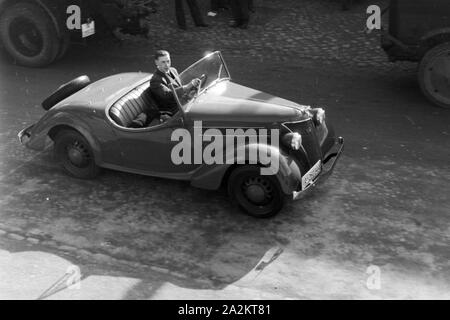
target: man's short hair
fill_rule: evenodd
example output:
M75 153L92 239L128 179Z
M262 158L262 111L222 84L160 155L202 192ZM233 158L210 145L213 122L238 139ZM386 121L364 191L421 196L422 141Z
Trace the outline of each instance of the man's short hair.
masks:
M154 59L155 61L159 59L161 57L166 56L170 56L169 52L165 50L160 50L156 51L156 52L154 56Z

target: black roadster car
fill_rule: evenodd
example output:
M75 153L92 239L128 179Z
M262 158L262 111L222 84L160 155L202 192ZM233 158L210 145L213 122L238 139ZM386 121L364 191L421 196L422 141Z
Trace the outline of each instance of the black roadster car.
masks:
M258 217L269 217L280 211L286 198L296 199L312 186L330 175L343 149L343 138L336 136L322 108L311 108L234 83L220 52L214 52L201 59L179 75L184 85L195 78L203 79L195 92L187 97L181 97L173 90L179 109L167 121L161 121L149 84L152 74L142 73L124 73L111 76L92 83L87 77L81 77L60 87L43 105L48 110L39 121L19 133L19 140L28 147L40 151L53 144L56 155L68 173L79 178L94 178L99 172L101 167L146 175L190 181L193 186L213 190L225 185L233 202L249 214ZM144 113L156 115L145 126L135 127L132 123Z

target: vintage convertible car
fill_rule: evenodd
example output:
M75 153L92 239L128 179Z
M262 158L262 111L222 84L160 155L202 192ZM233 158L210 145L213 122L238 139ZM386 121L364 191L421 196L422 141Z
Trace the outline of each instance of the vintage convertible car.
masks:
M21 143L34 150L42 150L53 145L56 156L70 175L80 178L94 178L99 172L99 167L152 176L190 181L192 186L213 190L225 185L232 201L246 213L256 217L270 217L279 212L287 198L298 199L305 191L330 175L343 149L344 142L342 137L336 137L332 126L326 121L324 109L305 106L246 87L232 82L228 69L220 52L214 52L205 56L180 74L182 84L188 83L194 78L201 78L201 83L192 94L180 96L171 88L180 110L163 122L149 87L150 73L121 73L91 83L88 77L82 76L62 86L43 102L44 109L48 110L38 122L18 133ZM153 114L154 118L145 120L141 127L134 125L142 114ZM183 139L192 138L192 144ZM204 157L208 148L210 157ZM185 148L179 148L182 141Z

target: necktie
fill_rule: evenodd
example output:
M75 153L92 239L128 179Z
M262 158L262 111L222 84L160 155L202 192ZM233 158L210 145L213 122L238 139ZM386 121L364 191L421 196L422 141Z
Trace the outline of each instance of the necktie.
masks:
M167 74L167 75L171 81L174 85L174 86L178 87L179 85L178 80L177 82L175 78L170 71Z

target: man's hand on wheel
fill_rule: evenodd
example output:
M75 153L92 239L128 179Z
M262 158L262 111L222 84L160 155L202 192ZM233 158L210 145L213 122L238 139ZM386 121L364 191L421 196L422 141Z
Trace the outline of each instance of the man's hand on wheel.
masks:
M171 116L167 114L161 114L160 117L160 122L162 123L166 121L171 118Z
M194 87L198 87L201 83L201 80L198 78L196 78L191 81L191 85Z
M195 96L196 92L195 90L191 90L187 95L188 99L191 99Z

